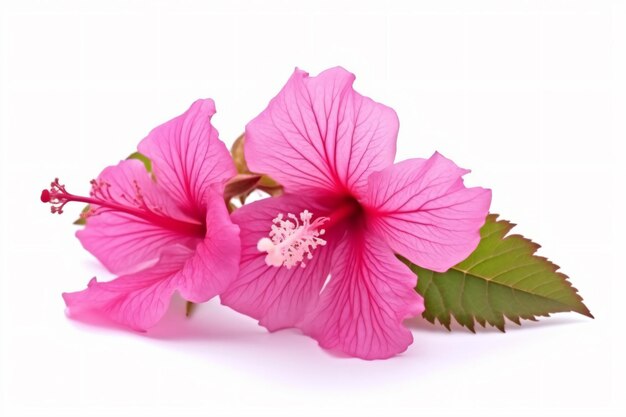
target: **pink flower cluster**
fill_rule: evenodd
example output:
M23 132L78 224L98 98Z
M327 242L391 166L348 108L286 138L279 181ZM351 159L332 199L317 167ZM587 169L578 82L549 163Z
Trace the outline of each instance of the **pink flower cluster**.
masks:
M294 327L316 339L322 347L365 359L387 358L406 350L414 338L402 322L423 312L423 300L415 290L417 278L396 256L400 255L425 268L442 272L466 258L477 246L491 200L490 189L464 187L462 176L469 172L438 153L427 159L410 159L394 164L399 121L394 110L354 91L354 75L341 68L328 69L315 78L298 69L266 109L246 126L244 152L249 169L269 176L283 186L283 195L246 204L230 213L224 199L225 184L237 173L232 158L210 122L215 110L213 100L197 100L186 113L154 129L137 147L152 163L151 173L140 160L130 159L105 169L93 182L89 197L72 195L57 179L41 195L41 200L52 205L52 213L62 213L64 205L72 201L89 203L85 228L76 234L83 246L119 277L109 282L90 281L85 290L62 294L72 317L93 311L138 331L155 325L166 311L174 291L185 299L198 304L219 295L223 304L256 319L270 331Z

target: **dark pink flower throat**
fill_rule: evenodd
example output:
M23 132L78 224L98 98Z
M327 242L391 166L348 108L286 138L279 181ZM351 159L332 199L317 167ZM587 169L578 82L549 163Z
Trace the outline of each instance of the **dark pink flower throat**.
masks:
M135 191L134 197L122 193L117 199L110 191L111 186L108 182L101 180L91 180L92 187L89 197L78 196L67 192L65 186L59 183L59 179L55 178L48 189L42 190L40 198L42 202L51 204L51 213L62 214L64 206L70 202L79 202L92 205L89 210L81 214L82 219L108 211L114 211L129 214L160 227L182 234L203 238L206 234L206 225L204 221L200 223L194 223L176 219L168 215L162 208L148 205L138 184L134 181Z
M342 200L328 216L329 219L325 226L327 230L339 224L347 222L353 222L359 220L364 210L358 200L351 196Z

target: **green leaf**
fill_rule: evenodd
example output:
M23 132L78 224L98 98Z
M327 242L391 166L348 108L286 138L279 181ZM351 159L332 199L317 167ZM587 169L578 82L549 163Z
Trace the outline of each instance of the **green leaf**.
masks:
M149 173L152 173L152 164L150 159L144 155L138 152L134 152L126 158L129 159L135 159L139 160L144 163L144 165L146 169Z
M233 197L243 197L243 201L245 201L245 197L257 187L261 178L261 175L255 174L238 174L226 183L224 193L225 201L229 202Z
M90 206L88 203L83 209L79 218L72 223L75 225L85 225L86 223L86 213L89 212L90 208Z
M539 245L520 235L506 235L515 225L505 220L498 220L498 214L490 214L481 230L481 240L477 248L468 258L444 273L433 272L413 264L405 258L400 257L419 277L416 289L424 298L426 308L423 317L433 324L437 321L450 330L451 316L460 324L475 332L475 321L484 327L488 324L504 331L506 318L520 325L520 319L536 320L536 316L548 316L552 313L573 311L594 318L566 276L558 271L559 267L543 257L534 255Z
M250 171L245 160L244 149L245 137L242 133L234 142L231 148L231 155L238 173L245 175L258 175ZM265 192L271 196L278 196L282 194L283 190L281 185L267 175L261 175L254 188ZM240 199L242 204L244 203L247 196L247 194L240 194Z
M186 317L190 317L193 313L195 310L197 306L197 304L190 301L186 301L185 309L185 313Z

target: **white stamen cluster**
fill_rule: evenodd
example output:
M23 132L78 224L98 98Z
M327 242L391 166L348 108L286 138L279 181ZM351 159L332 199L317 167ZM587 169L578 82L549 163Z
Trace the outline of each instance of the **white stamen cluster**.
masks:
M311 223L312 213L305 209L298 217L291 213L287 213L287 219L285 219L282 213L273 219L269 238L267 237L260 239L257 245L257 249L262 252L267 252L265 259L266 265L279 267L284 266L288 269L299 263L303 269L306 265L304 259L313 259L312 251L319 246L324 246L327 242L318 236L325 234L325 230L319 227L329 219L326 217L320 217L316 219Z

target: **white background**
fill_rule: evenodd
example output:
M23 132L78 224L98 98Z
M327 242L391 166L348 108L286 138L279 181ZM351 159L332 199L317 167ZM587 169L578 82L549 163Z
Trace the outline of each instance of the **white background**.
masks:
M9 416L359 415L585 415L615 415L624 410L624 279L623 261L625 129L626 103L626 3L615 1L438 1L389 4L385 1L313 2L271 1L267 2L119 1L23 1L3 2L0 29L1 161L0 415ZM38 200L40 191L56 175L74 192L88 192L88 180L130 153L151 128L184 111L196 97L213 97L219 110L213 121L228 145L281 88L296 65L313 73L338 64L357 74L356 90L395 108L401 120L398 160L440 152L473 171L467 183L492 187L494 195L492 210L519 224L516 230L544 245L540 252L562 266L597 319L564 313L502 333L488 329L475 335L457 328L452 334L419 320L410 322L416 341L404 355L387 361L369 362L332 356L293 330L269 334L251 320L213 302L202 306L190 320L181 317L183 303L176 300L164 321L146 335L88 325L66 319L60 292L82 289L90 277L112 278L76 241L72 222L81 207L68 207L65 216L52 216Z

